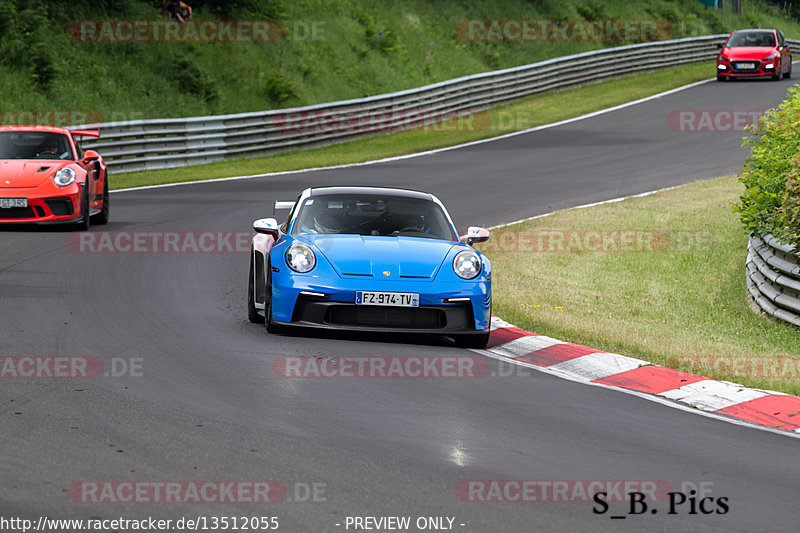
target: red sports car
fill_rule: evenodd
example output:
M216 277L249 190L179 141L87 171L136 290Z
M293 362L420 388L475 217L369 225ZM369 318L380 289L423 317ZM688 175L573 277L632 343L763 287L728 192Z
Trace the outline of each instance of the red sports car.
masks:
M106 165L98 153L92 150L82 151L76 142L75 137L100 137L97 130L71 131L64 128L47 126L0 126L0 223L75 223L78 229L87 230L91 223L106 224L109 219L109 206L108 179Z
M789 44L779 30L773 29L746 29L732 32L717 57L717 81L724 81L734 78L769 77L777 81L783 77L790 78L792 69L792 58Z

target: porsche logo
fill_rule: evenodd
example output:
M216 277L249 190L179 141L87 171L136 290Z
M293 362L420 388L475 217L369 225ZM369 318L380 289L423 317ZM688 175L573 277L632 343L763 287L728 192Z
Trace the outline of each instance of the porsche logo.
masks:
M383 271L383 275L386 276L390 276L390 272L388 271Z

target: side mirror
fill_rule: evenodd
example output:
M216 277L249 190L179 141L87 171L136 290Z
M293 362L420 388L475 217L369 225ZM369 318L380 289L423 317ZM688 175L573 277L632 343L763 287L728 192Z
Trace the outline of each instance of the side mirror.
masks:
M279 234L279 229L278 222L273 218L265 218L257 220L253 223L253 229L258 233L270 235L277 241Z
M471 226L469 227L465 238L465 242L469 245L485 242L489 239L490 235L490 230L480 227Z
M83 161L82 159L82 161L87 163L90 162L97 160L101 157L99 155L96 151L89 149L88 149L84 151Z

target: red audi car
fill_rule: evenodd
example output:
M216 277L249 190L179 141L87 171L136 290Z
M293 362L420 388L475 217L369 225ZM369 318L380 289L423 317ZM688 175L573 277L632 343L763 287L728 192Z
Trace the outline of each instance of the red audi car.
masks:
M717 81L724 81L734 78L744 78L767 77L777 81L783 77L790 78L792 70L792 58L789 44L778 29L746 29L732 32L717 57Z
M65 128L46 126L0 126L0 223L74 223L79 230L87 230L91 223L106 224L109 219L108 175L105 163L98 153L92 150L81 151L75 137L99 137L99 132L95 130L71 131Z

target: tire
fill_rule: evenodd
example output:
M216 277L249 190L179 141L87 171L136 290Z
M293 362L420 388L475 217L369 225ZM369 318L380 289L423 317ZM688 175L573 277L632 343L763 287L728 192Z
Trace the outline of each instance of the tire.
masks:
M784 74L784 78L789 79L791 78L792 70L792 64L790 60L789 65L789 67L785 75Z
M727 81L727 78L724 76L718 74L716 77L717 81L719 82L723 82Z
M253 279L254 279L253 257L251 254L250 259L250 263L248 285L248 299L247 304L248 320L252 323L263 323L264 319L258 312L258 311L255 307Z
M483 333L471 334L455 336L454 339L457 347L462 348L483 349L487 346L490 335L489 331Z
M92 217L92 223L99 225L105 225L109 222L110 216L110 211L108 183L108 178L107 173L104 180L103 195L102 200L103 204L101 212L97 214Z
M89 230L91 224L91 220L89 202L89 188L88 183L84 186L84 192L81 207L82 216L80 220L74 224L77 231L85 231Z

